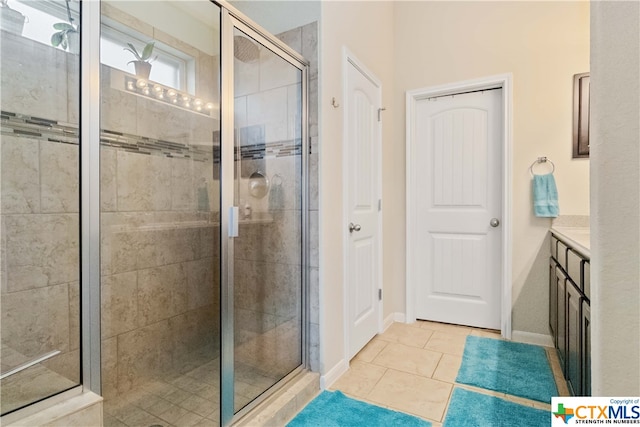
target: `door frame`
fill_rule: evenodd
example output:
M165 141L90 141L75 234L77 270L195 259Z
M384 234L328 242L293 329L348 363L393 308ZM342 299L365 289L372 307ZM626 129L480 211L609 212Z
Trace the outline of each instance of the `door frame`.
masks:
M349 151L347 142L348 138L348 108L347 79L349 63L352 65L377 87L379 100L382 104L382 84L375 74L368 69L347 47L343 46L342 88L343 96L343 133L342 170L343 178L348 176L349 163L348 158ZM349 194L348 187L343 186L343 211L342 215L343 249L343 285L344 347L344 361L348 364L350 360L350 333L351 329L350 322L349 273L349 234L346 232L350 214L349 209ZM382 204L382 119L378 123L378 137L376 142L378 178L377 183L377 198ZM377 283L379 291L382 291L383 260L382 255L382 235L383 213L380 205L378 213L378 248L377 252L378 266ZM378 332L383 333L383 298L378 300Z
M501 235L502 251L501 258L501 336L511 340L512 328L511 320L512 298L512 136L512 73L497 75L411 90L406 92L406 321L410 323L416 321L415 307L416 279L413 274L415 264L413 247L417 243L414 237L417 226L417 218L414 212L415 207L413 201L417 193L415 181L417 169L413 164L412 156L416 142L416 102L432 97L459 94L466 92L502 88L502 139L501 143L502 163L501 173L502 185L502 201L501 214L502 220Z

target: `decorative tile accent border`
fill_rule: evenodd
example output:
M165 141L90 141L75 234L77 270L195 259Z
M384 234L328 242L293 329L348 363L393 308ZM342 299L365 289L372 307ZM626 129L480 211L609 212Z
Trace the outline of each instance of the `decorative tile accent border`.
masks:
M10 112L0 111L0 133L8 135L27 137L34 139L71 144L78 144L78 126L72 124L54 121L37 117L22 115Z
M195 161L207 161L212 160L216 164L220 162L220 131L213 132L211 145L205 144L184 144L107 130L102 130L100 137L101 145L140 154L164 156L172 158L189 158ZM0 134L9 135L47 141L77 145L79 141L79 129L78 125L54 121L46 119L9 112L0 111ZM297 139L268 143L264 143L264 125L241 128L238 133L241 146L235 148L235 160L254 160L277 157L296 156L301 154L302 150L301 139Z

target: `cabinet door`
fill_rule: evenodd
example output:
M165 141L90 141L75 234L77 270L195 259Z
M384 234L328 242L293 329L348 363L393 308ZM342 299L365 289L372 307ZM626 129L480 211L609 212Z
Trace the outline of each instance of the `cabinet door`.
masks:
M554 259L550 257L549 274L549 326L554 346L557 346L557 337L558 315L558 285L555 271L557 265Z
M586 396L591 396L591 343L590 336L591 332L590 325L590 306L587 300L583 299L582 304L582 329L581 333L582 353L582 394Z
M565 377L567 376L566 365L567 334L566 331L566 277L562 270L558 267L556 267L555 272L557 287L557 345L560 362Z
M566 283L567 329L567 359L566 357L567 372L566 376L570 390L573 395L582 395L581 344L581 313L582 297L576 286L571 280L567 280Z

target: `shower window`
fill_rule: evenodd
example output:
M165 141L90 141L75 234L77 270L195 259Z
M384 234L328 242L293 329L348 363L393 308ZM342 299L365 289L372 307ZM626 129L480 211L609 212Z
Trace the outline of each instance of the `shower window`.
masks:
M152 71L150 79L161 84L178 90L185 91L191 86L192 88L195 75L194 70L195 58L187 54L154 39L155 44L152 56ZM135 74L135 68L131 61L134 57L123 49L131 42L139 53L150 39L131 29L118 30L113 27L123 28L115 22L106 19L102 26L100 51L101 57L101 63L128 73ZM190 94L194 92L191 87Z
M58 31L54 28L54 24L61 23L69 23L79 30L79 2L75 1L66 2L63 0L43 0L37 1L13 0L8 2L9 7L21 13L24 17L24 21L20 36L51 46L51 36ZM6 31L10 25L3 25ZM3 24L9 24L9 21L4 21ZM17 22L12 19L11 23Z
M1 31L1 144L1 228L0 385L0 402L2 415L77 386L80 382L79 235L79 56L69 42L66 49L52 46L50 39L55 30L50 23L67 21L67 4L75 26L79 27L78 3L61 1L41 3L49 9L28 8L24 3L10 1L9 6L22 11L19 15L3 9ZM30 28L40 26L44 36L34 35Z

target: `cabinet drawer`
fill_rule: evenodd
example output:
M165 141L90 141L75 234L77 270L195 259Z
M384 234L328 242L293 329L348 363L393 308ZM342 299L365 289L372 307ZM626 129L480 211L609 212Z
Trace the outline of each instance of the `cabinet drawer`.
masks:
M568 248L562 241L558 241L557 246L557 256L556 258L560 266L566 271L567 269L567 252Z
M585 261L583 265L583 291L585 295L589 300L591 299L590 290L590 263L589 261Z
M569 276L572 280L580 289L580 290L584 291L582 280L582 269L583 259L575 252L571 248L567 252L567 266L566 270Z
M557 256L557 252L558 246L557 248L558 240L552 233L550 240L550 252L552 257L556 260L558 260Z

